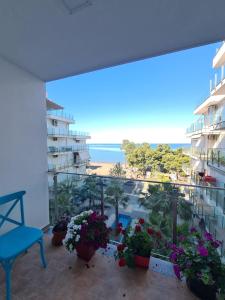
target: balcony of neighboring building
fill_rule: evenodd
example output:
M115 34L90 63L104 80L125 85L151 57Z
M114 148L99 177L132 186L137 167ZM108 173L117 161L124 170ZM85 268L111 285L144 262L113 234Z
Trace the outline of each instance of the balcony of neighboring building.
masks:
M220 67L225 64L225 43L223 40L223 43L222 43L220 48L216 50L218 51L217 52L213 60L213 68L217 68Z
M203 149L204 148L195 147L191 147L189 148L185 148L183 151L183 153L191 157L192 158L202 160L206 160L207 158L207 150Z
M48 153L51 154L58 154L68 152L73 152L88 151L89 148L87 144L75 144L77 145L69 146L63 146L59 147L51 146L48 147Z
M225 80L224 63L219 69L215 71L214 76L214 78L210 80L210 92L212 96L217 95L224 95L225 93Z
M47 118L54 120L62 121L63 122L72 124L75 123L75 119L74 118L71 114L67 113L63 110L48 110L47 113Z
M220 171L225 172L225 148L209 148L207 152L207 162L208 166L212 167L219 170Z
M221 109L217 109L215 105L213 110L208 109L208 113L207 114L202 116L197 120L190 125L186 130L186 133L187 137L192 137L196 136L197 137L203 135L218 135L222 132L220 131L225 129L225 115ZM209 107L212 108L212 107L213 106Z
M48 128L48 136L59 137L70 137L78 140L83 139L88 139L90 138L90 134L87 132L77 131L71 130L67 130L63 128Z
M73 157L65 161L60 160L55 163L49 163L48 167L48 171L51 172L55 172L59 171L66 170L73 167L78 168L82 166L88 165L90 158L89 152L86 150L89 148L80 148L80 150L78 146L77 150L75 147L72 151L73 151ZM57 152L54 153L57 155ZM88 145L84 145L82 146L86 146Z

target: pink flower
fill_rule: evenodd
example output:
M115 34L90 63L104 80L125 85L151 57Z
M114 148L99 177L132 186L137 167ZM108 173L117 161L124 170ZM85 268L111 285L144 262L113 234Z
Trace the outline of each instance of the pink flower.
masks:
M197 251L198 249L198 253L201 254L199 255L204 257L208 256L208 250L203 246L198 246Z
M213 241L213 238L212 234L211 234L207 232L206 233L205 231L204 236L207 241Z
M221 241L217 240L213 241L212 240L211 245L215 248L217 248L222 244Z
M190 232L193 233L197 232L196 228L195 227L191 227Z
M175 265L173 266L174 272L175 274L178 279L181 280L180 268L179 265Z
M177 258L177 254L174 252L170 254L170 259L174 264L176 262Z

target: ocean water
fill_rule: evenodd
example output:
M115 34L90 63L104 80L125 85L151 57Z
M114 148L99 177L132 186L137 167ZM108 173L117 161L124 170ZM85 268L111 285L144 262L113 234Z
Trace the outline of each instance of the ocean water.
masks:
M91 162L104 162L115 163L119 162L124 163L125 161L125 156L122 150L121 149L121 144L89 144L89 150L91 158ZM175 150L175 149L182 148L186 148L190 146L190 144L169 144L170 147ZM151 144L151 146L154 150L156 148L158 144Z

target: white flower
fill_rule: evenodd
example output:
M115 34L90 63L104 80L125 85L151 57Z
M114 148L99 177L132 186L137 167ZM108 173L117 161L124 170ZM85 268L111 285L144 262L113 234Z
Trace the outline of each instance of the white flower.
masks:
M80 238L80 235L77 235L75 239L76 242L78 242Z

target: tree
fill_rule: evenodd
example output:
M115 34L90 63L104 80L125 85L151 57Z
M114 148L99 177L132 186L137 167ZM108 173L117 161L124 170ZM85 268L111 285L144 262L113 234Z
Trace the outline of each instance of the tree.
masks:
M89 200L89 208L91 208L95 206L95 200L99 200L101 196L100 195L100 188L98 180L96 176L97 175L92 175L85 178L83 184L79 190L78 189L78 194L81 198L82 196L83 201L88 200Z
M184 175L182 168L183 165L188 165L190 162L190 158L183 154L183 150L181 148L176 150L172 150L170 146L166 144L159 144L156 149L152 149L148 143L144 143L139 145L133 143L127 140L123 140L122 148L125 152L126 160L129 166L137 168L138 172L143 176L146 174L146 170L149 169L153 172L160 171L158 172L166 173L175 172L179 177L179 174Z
M105 192L106 195L105 200L113 206L114 206L115 210L115 220L116 228L118 227L119 221L119 205L121 205L124 207L126 207L127 203L128 203L129 197L124 194L124 191L122 182L117 179L111 179L109 184Z
M111 170L109 171L111 176L116 177L121 177L125 176L126 172L123 168L120 162L116 163L113 167L113 168L109 169Z
M186 221L190 220L192 216L192 209L189 203L185 200L184 195L180 192L179 188L177 188L170 184L164 183L165 184L149 185L148 188L147 193L144 193L144 196L139 199L140 204L158 215L160 213L165 219L169 216L173 217L171 214L173 202L174 197L177 197L177 211L181 218Z

